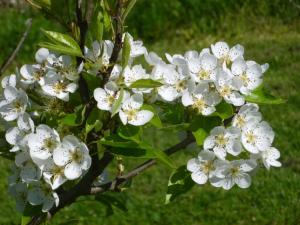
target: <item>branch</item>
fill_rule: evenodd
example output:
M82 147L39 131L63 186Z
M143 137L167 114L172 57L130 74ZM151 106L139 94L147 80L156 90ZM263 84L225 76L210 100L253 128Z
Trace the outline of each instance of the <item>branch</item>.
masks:
M0 77L6 70L14 60L16 56L21 48L28 35L32 25L32 20L31 18L26 21L26 28L24 32L15 49L10 56L11 57L8 57L1 66L0 69Z
M138 166L134 169L125 175L117 177L113 180L107 183L102 185L99 187L95 187L91 188L90 193L91 195L102 193L106 191L118 191L119 189L119 185L120 185L125 182L138 175L147 169L156 164L156 159L151 159L153 160L149 160ZM186 147L186 146L195 141L194 136L190 133L188 133L188 135L184 140L173 146L169 148L164 151L166 155L171 155Z

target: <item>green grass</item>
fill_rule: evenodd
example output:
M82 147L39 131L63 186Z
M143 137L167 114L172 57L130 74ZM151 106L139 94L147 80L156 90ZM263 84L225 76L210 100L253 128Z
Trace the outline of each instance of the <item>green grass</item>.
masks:
M192 23L190 27L186 24L178 29L169 31L166 39L163 35L154 42L151 38L146 38L145 45L151 50L159 52L181 53L190 49L199 50L218 40L225 40L232 44L239 43L245 46L247 59L253 59L261 63L269 62L270 68L265 77L265 84L272 93L289 100L286 104L261 107L264 117L272 126L276 133L275 146L281 150L283 167L269 171L261 170L253 178L253 184L249 189L243 190L237 188L227 191L213 188L208 185L194 187L191 192L182 196L169 205L164 205L164 198L168 177L171 171L162 165L156 166L135 179L130 189L124 193L128 196L127 204L129 211L126 213L118 211L110 217L106 217L103 205L83 199L62 211L55 216L51 224L129 225L133 224L150 225L156 224L163 225L229 225L233 224L242 225L252 224L267 225L289 225L300 224L300 125L300 96L299 92L300 80L300 37L299 18L286 19L286 24L280 19L270 16L259 22L258 26L241 27L240 25L235 26L232 20L226 17L226 24L220 24L220 32L195 31L193 27L196 23ZM21 216L14 210L14 202L7 194L6 190L7 186L6 179L9 173L9 163L1 158L0 163L0 224L18 224ZM0 31L1 61L5 56L9 47L15 43L9 39L17 39L14 34L21 28L22 20L29 15L26 13L18 16L13 13L4 13L0 12L0 24L2 28ZM40 37L38 30L41 25L50 27L50 23L38 17L32 31L36 36L31 37L20 54L16 65L33 60L32 51L37 48L32 44ZM162 146L168 146L177 141L176 134L167 139L164 133L157 132L152 135L153 142ZM183 164L197 152L186 151L172 156L178 166ZM252 17L243 17L244 21L249 23L253 22ZM12 28L10 21L13 17L16 22L16 28ZM214 26L218 25L218 20L213 20ZM163 20L158 19L153 23L158 23ZM258 21L258 15L254 21ZM4 28L3 24L8 24ZM229 31L226 27L231 27ZM136 26L133 30L137 30Z

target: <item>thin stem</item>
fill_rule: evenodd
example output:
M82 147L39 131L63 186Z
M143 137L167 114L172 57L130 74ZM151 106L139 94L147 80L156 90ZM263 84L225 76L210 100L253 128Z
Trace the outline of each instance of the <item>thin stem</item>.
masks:
M23 45L23 44L27 37L32 26L32 20L31 18L26 21L26 28L23 34L16 47L12 53L4 62L1 66L0 69L0 77L7 69L14 60L20 50Z

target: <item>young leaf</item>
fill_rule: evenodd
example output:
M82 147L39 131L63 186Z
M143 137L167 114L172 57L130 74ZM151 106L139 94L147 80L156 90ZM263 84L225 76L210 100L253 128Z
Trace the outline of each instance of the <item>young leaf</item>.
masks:
M140 141L140 131L141 131L140 127L136 126L128 125L124 126L119 127L118 131L118 135L123 138L127 140L131 140L137 143L141 142Z
M229 104L224 101L221 102L221 103L216 106L216 111L212 114L209 116L218 116L222 119L224 120L230 118L234 113L232 105Z
M42 42L38 44L41 47L43 47L56 52L72 56L76 56L81 57L82 55L81 51L75 50L73 49L62 45L50 43L48 42Z
M74 113L72 113L68 114L61 119L60 118L60 123L61 123L68 126L77 126L81 125L84 119L84 116L86 108L82 106L80 106L76 108Z
M190 190L194 185L195 183L192 181L190 172L186 170L186 165L184 165L175 170L171 175L169 179L169 181L166 195L165 204L168 204L176 198L181 195L185 193Z
M281 104L286 102L284 99L278 98L274 96L267 92L263 85L261 85L253 91L248 95L244 96L246 101L249 102L261 104Z
M124 94L124 89L121 89L120 92L118 99L115 101L112 107L111 117L112 117L117 113L118 113L119 110L121 106L123 100Z
M141 79L139 80L138 80L131 84L130 88L154 88L162 86L163 84L157 81L150 79Z
M123 24L124 22L126 19L126 18L131 10L135 4L137 0L129 0L124 12L122 16L122 18Z
M60 33L52 31L47 31L42 29L43 34L49 39L50 43L42 43L39 45L45 45L42 47L46 47L46 45L49 49L63 53L71 54L75 56L82 56L82 53L80 48L76 41L71 37L65 34ZM59 49L61 48L62 50Z
M131 48L128 34L126 32L125 36L122 50L122 67L125 68L128 64L130 58L130 54Z

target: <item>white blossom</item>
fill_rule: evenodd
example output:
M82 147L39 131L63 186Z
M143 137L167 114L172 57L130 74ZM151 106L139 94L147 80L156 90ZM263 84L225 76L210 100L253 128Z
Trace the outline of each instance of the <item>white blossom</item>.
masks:
M217 75L216 88L219 93L227 103L232 104L235 106L239 106L243 105L245 101L243 97L238 91L239 90L241 85L239 81L233 76L229 70L220 70Z
M143 42L139 40L138 41L134 41L132 36L128 33L127 33L123 35L123 41L125 37L126 34L127 36L129 41L130 47L130 57L133 58L143 55L147 53L147 49L143 46Z
M215 176L210 179L211 184L216 187L221 187L225 189L225 190L229 190L230 189L236 184L241 188L248 188L251 184L251 177L248 173L252 171L257 165L256 165L255 161L251 160L235 160L233 161L228 161L222 165L216 168L214 175Z
M256 154L252 154L251 157L256 160L260 160L262 161L264 166L269 170L271 166L276 167L281 167L281 163L277 160L280 158L280 153L277 148L272 147L270 147L265 150Z
M261 66L258 64L254 62L247 62L242 59L243 58L238 58L232 63L231 70L233 74L237 77L242 84L240 88L240 92L246 95L250 94L250 92L259 86L262 82L262 75L263 75Z
M248 103L240 107L238 114L236 114L232 120L232 126L242 129L247 123L251 121L254 122L260 122L262 118L261 113L258 111L259 109L258 105L253 103Z
M75 136L69 135L65 137L64 137L60 146L54 150L53 155L53 159L55 164L59 166L64 166L64 174L67 179L72 180L79 178L82 174L90 168L91 164L91 158L89 154L89 151L87 147L84 143L79 141Z
M220 96L215 92L210 90L209 84L207 83L201 83L196 86L192 92L187 91L183 93L182 100L182 104L185 106L192 106L192 108L203 115L209 115L216 111L215 107L221 100Z
M69 101L69 93L73 93L75 92L77 88L77 84L66 80L58 74L54 72L50 71L49 71L45 77L45 85L42 86L42 89L45 93L46 94L50 96L56 97L64 101Z
M120 92L119 88L115 82L111 81L110 81L105 85L104 89L102 88L96 88L94 91L94 97L97 102L97 107L102 110L109 111L111 111L112 107L115 102L119 97L120 96Z
M197 158L190 159L187 164L187 170L191 172L191 177L193 181L199 184L205 184L213 175L214 171L216 167L217 160L215 160L215 155L213 152L204 150L199 153Z
M224 160L227 154L228 153L232 155L236 156L240 153L242 149L240 139L240 133L239 129L232 127L227 128L220 126L218 126L211 130L210 134L205 140L203 145L205 150L213 150L217 157Z
M239 45L240 44L233 46L231 49L229 46L226 42L218 42L216 43L211 45L211 48L212 52L216 58L218 58L221 62L222 63L228 64L238 58L243 58L244 50L243 46Z
M10 74L12 75L6 76L2 79L1 84L2 88L4 89L9 86L14 87L16 87L17 83L17 76L14 74Z
M1 101L0 102L0 115L7 121L11 121L15 120L19 117L24 114L26 109L28 105L28 97L26 93L21 89L18 89L14 87L10 86L9 86L4 89L4 95L5 99Z
M38 160L45 160L52 156L52 154L55 148L57 148L60 142L60 138L57 132L53 129L46 125L42 124L36 127L36 132L32 134L29 135L28 140L28 145L30 150L30 154L33 160L33 161Z
M194 55L197 57L193 57L188 60L188 66L191 73L191 77L193 78L195 82L211 81L215 81L217 72L217 68L218 62L216 57L208 53L205 53L201 55Z
M141 109L141 108L143 104L143 95L138 93L133 95L122 104L122 107L119 113L120 118L123 124L126 125L127 123L136 126L141 126L145 124L151 120L154 114L150 111Z
M272 129L268 123L264 121L262 122L257 123L256 121L251 120L243 127L242 131L242 135L241 137L242 143L245 149L251 153L257 154L261 151L265 151L266 149L270 147L274 139L274 133Z
M52 190L48 184L40 182L37 182L29 186L28 191L27 199L30 204L33 205L42 205L42 211L44 212L48 212L54 205L57 206L58 206L59 200L58 195L54 192Z

